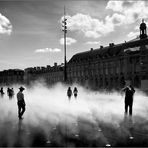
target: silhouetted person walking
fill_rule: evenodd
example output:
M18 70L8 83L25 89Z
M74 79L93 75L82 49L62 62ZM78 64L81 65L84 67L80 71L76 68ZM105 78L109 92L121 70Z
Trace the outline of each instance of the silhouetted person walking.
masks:
M3 88L2 86L0 90L1 97L3 97L4 93Z
M125 93L125 115L127 115L128 111L128 107L129 109L129 115L132 116L132 112L133 100L133 96L135 92L134 88L130 85L122 89Z
M10 92L13 99L14 96L14 89L12 87Z
M9 99L12 99L14 95L14 91L12 87L11 90L9 87L8 89L8 93Z
M26 89L22 87L18 88L21 90L17 93L17 99L18 111L18 115L19 119L23 119L22 116L24 114L25 110L25 104L26 106L24 98L23 90L24 90Z
M78 91L76 86L73 91L74 97L77 98Z
M70 100L72 95L72 91L70 86L67 91L67 95L69 99L70 102Z
M8 86L7 90L7 94L10 100L11 98L12 100L12 95L11 90Z
M7 94L9 97L10 88L8 86L7 90Z

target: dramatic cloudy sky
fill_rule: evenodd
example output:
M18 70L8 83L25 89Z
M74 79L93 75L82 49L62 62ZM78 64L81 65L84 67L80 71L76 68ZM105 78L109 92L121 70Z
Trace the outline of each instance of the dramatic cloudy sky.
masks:
M105 46L112 42L116 43L115 44L130 40L136 37L139 33L139 25L143 17L148 23L148 2L144 1L126 1L88 0L72 0L74 1L63 0L0 0L0 70L12 68L18 68L23 69L28 67L52 65L55 61L59 64L63 62L63 33L61 30L61 21L63 14L64 4L66 8L67 22L68 26L67 43L67 59L69 60L74 54L88 50L92 47L93 48L98 48L102 45Z

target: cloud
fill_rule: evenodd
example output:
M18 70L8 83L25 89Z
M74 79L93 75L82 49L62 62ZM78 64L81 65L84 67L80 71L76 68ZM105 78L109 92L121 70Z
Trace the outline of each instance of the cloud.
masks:
M107 4L106 9L113 9L111 10L119 12L120 11L121 13L123 6L122 8L123 1L109 1Z
M12 26L8 18L7 18L3 15L0 13L0 34L6 34L10 35L12 31Z
M110 22L105 21L104 23L102 20L101 20L94 18L89 15L84 14L80 13L75 14L77 15L70 16L66 16L67 20L67 26L68 30L73 31L78 31L82 33L87 37L95 38L99 38L100 36L105 35L113 31L112 23L111 25ZM61 20L61 22L63 18L62 16Z
M45 48L41 49L36 49L35 52L38 53L47 53L52 52L52 53L56 52L60 52L61 50L62 49L54 48L55 49L49 48Z
M100 41L89 41L85 43L88 44L92 44L90 45L96 44L100 44Z
M136 26L135 26L134 30L139 30L139 25L138 25Z
M126 36L129 38L137 38L135 37L139 36L139 32L131 32Z
M116 13L115 13L111 16L106 16L105 20L106 18L106 22L110 22L111 25L112 23L113 28L115 26L119 26L123 24L125 20L126 19L124 15Z
M66 39L66 44L69 45L70 45L77 42L75 39L68 37ZM61 38L60 40L60 44L63 45L64 43L64 38Z
M87 14L78 13L72 16L68 15L66 16L67 20L67 26L68 30L72 31L76 31L81 33L84 34L85 37L90 38L99 38L99 37L107 35L115 30L115 27L123 25L131 24L137 21L137 20L141 20L143 18L147 19L148 17L148 6L146 3L146 1L121 1L117 0L115 1L109 0L106 7L106 10L111 10L113 13L106 16L104 20L95 18L90 16L91 15ZM63 16L61 19L61 23L63 18Z
M148 17L148 4L147 6L146 1L112 1L110 0L107 4L106 9L111 9L112 11L120 13L120 15L123 15L123 18L121 22L123 22L120 24L131 24L138 20L143 18L147 19Z
M94 31L86 31L85 34L86 38L87 37L97 38L101 36L98 32Z

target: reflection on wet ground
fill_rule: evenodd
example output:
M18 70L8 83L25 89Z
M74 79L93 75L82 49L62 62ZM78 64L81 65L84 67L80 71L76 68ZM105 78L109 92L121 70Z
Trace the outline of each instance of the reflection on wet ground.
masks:
M0 146L6 146L13 147L20 146L18 147L24 146L31 147L42 146L40 147L49 146L60 146L87 147L97 147L102 146L100 147L108 146L106 147L115 146L148 146L148 140L147 142L148 134L147 121L140 123L134 123L134 121L128 118L124 118L122 122L118 125L115 125L110 123L106 123L102 121L97 121L98 124L94 124L86 119L78 118L77 123L71 123L71 125L67 125L65 120L65 124L50 125L50 123L43 123L43 124L39 126L25 125L24 120L18 120L18 122L13 123L15 122L7 121L5 122L0 124ZM41 127L47 125L49 126L49 130L45 131L43 127ZM138 117L134 117L133 119L139 118L144 121L145 120Z

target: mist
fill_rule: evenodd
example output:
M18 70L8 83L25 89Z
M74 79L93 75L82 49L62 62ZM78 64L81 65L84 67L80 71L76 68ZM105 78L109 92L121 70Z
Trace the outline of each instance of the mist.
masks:
M44 137L46 143L50 143L53 131L53 130L60 129L60 133L65 134L65 126L66 128L66 134L74 135L78 138L81 125L86 131L92 128L85 123L91 124L99 130L104 124L108 125L108 124L117 129L120 127L124 119L124 95L120 92L111 92L113 93L105 92L93 91L89 89L84 88L76 83L71 86L72 91L76 85L78 92L78 96L75 100L74 96L72 96L70 101L68 100L67 93L67 89L69 86L59 83L49 88L45 84L36 82L31 88L26 86L24 92L25 99L26 105L26 111L24 114L24 118L21 122L18 119L17 101L16 96L20 86L16 85L11 86L14 88L15 95L13 99L9 99L6 93L7 88L5 86L4 90L5 94L3 98L0 98L0 136L0 140L6 141L0 146L11 146L20 145L17 143L21 141L21 146L28 146L33 145L34 138L33 133L43 133L42 137ZM138 124L142 124L146 121L148 114L148 100L146 94L136 89L136 92L134 96L133 113L133 121ZM62 146L62 139L58 132L56 138L56 142ZM19 135L19 141L17 137L20 131L23 138ZM89 135L92 139L95 137ZM126 133L129 132L126 128ZM82 120L84 123L82 126ZM80 127L77 127L79 123ZM88 137L87 132L86 137ZM81 123L78 122L81 121Z

